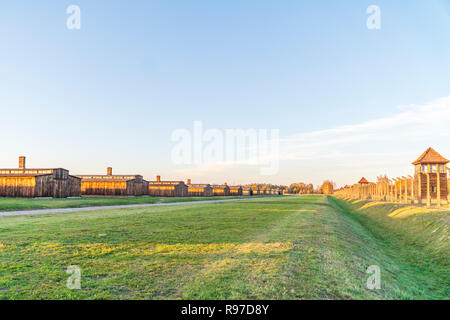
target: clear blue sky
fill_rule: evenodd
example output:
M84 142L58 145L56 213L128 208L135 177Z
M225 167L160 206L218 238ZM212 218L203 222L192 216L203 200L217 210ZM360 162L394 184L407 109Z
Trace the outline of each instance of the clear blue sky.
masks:
M412 172L410 162L429 146L433 146L446 157L450 157L449 124L448 99L434 106L433 102L450 96L450 2L442 0L269 1L265 0L227 1L194 0L112 1L37 1L5 0L0 3L0 103L2 148L0 167L15 167L18 154L28 155L28 164L33 167L61 166L70 169L72 173L101 173L108 164L120 173L141 173L148 179L158 173L170 179L186 179L191 167L179 167L170 162L171 134L177 128L191 129L194 120L201 120L206 128L276 128L294 151L292 156L283 148L279 174L269 177L260 176L255 168L236 166L222 170L192 170L193 178L205 182L242 183L256 181L288 184L297 181L318 183L328 177L341 184L352 183L363 174L373 180L377 174L404 175ZM422 118L429 103L437 116L429 123L406 122L404 126L381 128L387 137L367 139L367 122L407 117L411 112L416 119ZM330 145L321 142L333 140L335 133L325 131L312 150L309 146L305 156L303 145L309 134L340 127L343 140ZM73 3L81 8L81 30L68 30L66 8ZM368 30L366 8L373 3L381 8L381 30ZM364 126L355 132L342 132L342 126ZM401 135L409 130L415 136ZM356 137L358 141L348 142L350 137ZM405 109L398 106L417 105Z

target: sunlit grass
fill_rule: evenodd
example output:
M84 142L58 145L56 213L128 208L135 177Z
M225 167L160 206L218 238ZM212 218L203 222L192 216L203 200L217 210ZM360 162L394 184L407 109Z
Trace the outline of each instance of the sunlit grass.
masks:
M426 214L395 219L388 215L401 207L378 205L359 210L366 202L350 203L321 196L307 196L208 204L189 204L172 207L154 207L26 216L0 217L0 298L7 299L407 299L448 298L448 240L441 238L449 231L445 223L449 216L444 213L437 213L442 218ZM80 266L82 274L81 290L66 289L66 268L71 265ZM367 267L378 264L382 271L382 290L367 290Z
M365 209L379 205L380 205L384 204L381 202L377 202L373 201L375 202L368 202L366 203L357 210L360 210L361 211ZM352 204L355 204L359 202L357 202L352 202Z
M199 244L165 244L149 243L141 242L143 243L123 244L115 244L95 243L68 245L57 243L35 243L20 249L24 253L45 256L57 255L61 256L64 255L72 257L79 256L83 256L96 257L104 255L133 255L137 256L152 255L188 255L221 254L233 252L235 254L267 254L271 253L284 252L292 249L293 244L289 242L285 242L263 243L259 242L237 243L221 243ZM19 248L14 244L8 245L4 244L0 244L0 253L5 254L10 254Z

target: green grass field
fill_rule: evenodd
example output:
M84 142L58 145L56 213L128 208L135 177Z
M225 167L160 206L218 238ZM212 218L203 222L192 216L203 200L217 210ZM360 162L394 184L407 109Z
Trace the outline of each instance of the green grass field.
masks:
M136 196L138 197L93 197L71 198L56 199L8 198L0 198L0 211L30 210L39 209L68 208L76 208L98 206L127 205L130 204L143 204L164 203L183 202L207 200L217 200L238 198L233 196L225 197L165 197Z
M395 213L403 208L392 205L372 205L362 202L352 203L330 197L318 196L285 197L223 203L190 204L168 207L154 207L45 215L0 217L0 299L448 299L449 275L448 212L406 213L399 217ZM71 264L81 267L81 290L66 289L66 270ZM382 290L370 290L366 288L367 268L372 265L380 265Z

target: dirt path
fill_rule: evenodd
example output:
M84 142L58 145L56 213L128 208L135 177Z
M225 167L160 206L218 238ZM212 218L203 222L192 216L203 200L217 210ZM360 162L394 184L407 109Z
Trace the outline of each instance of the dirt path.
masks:
M0 217L6 216L29 215L43 214L60 213L68 213L86 211L110 210L113 209L136 208L146 207L167 206L173 206L189 204L196 204L219 203L236 201L270 199L273 199L273 197L267 197L263 198L260 197L256 198L231 199L217 200L212 200L190 201L183 202L163 203L141 204L122 205L102 206L97 206L77 208L64 208L42 209L27 210L13 211L8 211L0 212Z

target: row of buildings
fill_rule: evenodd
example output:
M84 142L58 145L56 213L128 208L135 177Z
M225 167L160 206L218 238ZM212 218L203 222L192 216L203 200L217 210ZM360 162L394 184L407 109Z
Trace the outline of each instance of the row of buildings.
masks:
M60 168L52 169L26 169L26 159L22 155L19 159L19 167L15 169L0 169L0 197L48 197L59 198L87 196L141 196L145 195L163 197L228 196L246 196L276 194L280 196L281 190L258 189L249 187L221 185L199 184L193 184L189 178L186 183L182 181L163 181L159 175L155 181L147 181L140 175L113 175L111 167L108 167L106 175L70 175L68 170Z
M350 186L346 186L338 190L334 193L348 198L353 198L389 201L393 202L417 204L425 203L429 206L433 204L439 206L444 202L450 203L450 180L447 175L450 170L447 165L450 161L445 158L432 148L428 148L416 161L412 162L414 169L414 175L403 176L390 179L386 176L379 177L377 182L369 182L364 176L357 184Z

